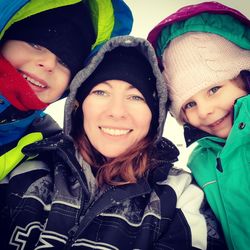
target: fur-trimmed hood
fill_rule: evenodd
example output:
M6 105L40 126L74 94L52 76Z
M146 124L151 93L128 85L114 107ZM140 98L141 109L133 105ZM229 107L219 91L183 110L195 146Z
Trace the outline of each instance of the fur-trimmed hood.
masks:
M162 67L162 55L165 49L172 40L177 37L188 32L207 32L219 35L227 39L241 48L249 50L250 48L250 41L249 37L250 29L250 20L237 10L230 7L214 1L209 2L204 2L183 7L165 18L150 31L147 38L152 44L156 51L160 67Z

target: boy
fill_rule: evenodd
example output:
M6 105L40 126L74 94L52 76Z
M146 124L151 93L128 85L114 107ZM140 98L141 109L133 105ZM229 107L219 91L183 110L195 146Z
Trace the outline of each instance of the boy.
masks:
M92 50L115 34L125 34L130 32L132 23L131 13L127 6L121 1L119 6L113 6L112 1L108 0L100 2L96 1L86 2L69 0L66 5L60 1L47 2L48 6L43 2L42 11L38 12L40 1L33 0L19 10L12 20L7 24L0 42L1 47L0 66L0 180L4 178L12 168L25 159L21 151L22 147L30 143L52 134L60 129L50 117L42 112L49 104L54 102L64 95L71 79L84 65L84 61L89 55ZM114 13L119 11L128 17L129 22L125 24ZM108 17L104 16L104 12L109 13ZM100 11L94 13L93 9ZM117 28L116 22L120 22ZM8 6L10 11L12 6Z
M250 96L248 95L250 83L250 22L247 18L237 11L221 4L213 2L208 2L190 6L186 6L173 15L165 19L151 31L148 38L153 44L158 52L160 63L164 68L163 73L169 88L171 101L170 108L172 114L180 123L185 124L185 138L188 146L196 140L197 145L189 158L188 165L197 182L203 189L214 212L221 223L229 249L249 249L250 230L249 226L250 188L249 149L250 151L249 126Z

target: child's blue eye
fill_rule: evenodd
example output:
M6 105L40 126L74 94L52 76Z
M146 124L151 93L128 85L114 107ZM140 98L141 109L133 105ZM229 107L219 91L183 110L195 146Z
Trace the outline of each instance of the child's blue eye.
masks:
M36 49L41 50L43 47L37 44L33 43L29 43L29 45Z
M183 109L186 110L186 109L190 109L195 106L196 106L196 104L193 100L192 102L190 102L184 105Z
M209 91L209 94L213 94L217 92L221 87L222 86L214 86L216 87L212 87Z
M65 63L59 58L57 58L58 63L62 65L64 67L68 68L69 69L68 65Z

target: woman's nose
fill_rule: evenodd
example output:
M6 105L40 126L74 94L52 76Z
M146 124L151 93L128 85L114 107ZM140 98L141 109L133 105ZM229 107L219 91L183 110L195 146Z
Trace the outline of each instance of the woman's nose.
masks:
M126 101L121 98L123 97L113 97L109 103L108 110L109 108L108 112L109 116L113 117L114 118L122 118L126 117L127 112L126 103L125 103Z

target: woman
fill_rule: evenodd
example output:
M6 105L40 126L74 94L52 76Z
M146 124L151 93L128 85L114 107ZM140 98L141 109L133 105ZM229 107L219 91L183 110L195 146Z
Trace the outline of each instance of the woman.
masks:
M25 153L31 157L39 152L44 162L34 161L26 162L11 173L8 195L9 208L1 211L2 219L0 225L11 225L1 236L0 242L6 242L7 249L16 249L18 245L24 249L39 249L48 246L54 249L187 249L195 248L200 249L223 249L224 243L217 232L213 215L204 207L202 191L193 184L189 173L172 168L172 163L177 159L178 151L170 141L161 138L164 123L166 115L167 91L159 70L153 49L146 40L125 36L111 39L101 49L85 69L78 73L72 83L65 109L65 124L64 133L26 147Z

